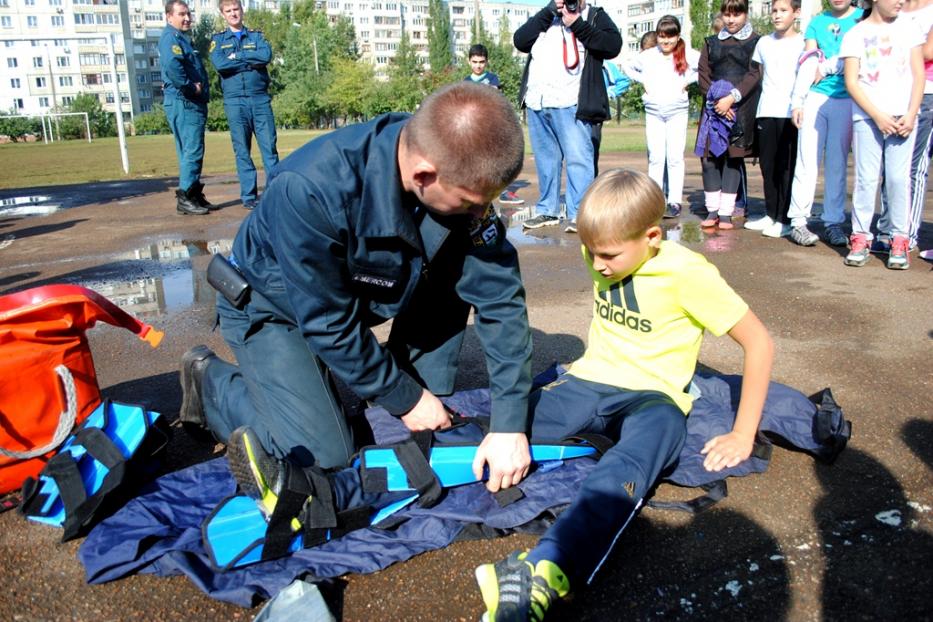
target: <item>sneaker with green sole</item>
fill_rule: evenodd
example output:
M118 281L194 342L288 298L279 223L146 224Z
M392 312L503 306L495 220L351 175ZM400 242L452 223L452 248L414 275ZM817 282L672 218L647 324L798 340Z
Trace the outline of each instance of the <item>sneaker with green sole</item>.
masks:
M853 234L850 238L850 250L844 260L844 264L849 266L860 267L865 265L869 259L869 243L866 235L862 234Z
M891 241L890 253L885 266L890 269L905 270L909 268L909 239L905 236L894 235Z
M247 426L241 426L232 432L227 444L227 457L230 469L242 493L256 500L260 508L266 516L271 516L274 510L284 482L285 472L285 464L266 452L255 432Z
M569 592L569 582L565 574L556 564L547 560L540 561L534 566L526 560L527 552L515 551L502 561L491 564L484 564L476 568L475 575L487 610L481 619L485 622L541 622L552 602L559 598L565 597Z

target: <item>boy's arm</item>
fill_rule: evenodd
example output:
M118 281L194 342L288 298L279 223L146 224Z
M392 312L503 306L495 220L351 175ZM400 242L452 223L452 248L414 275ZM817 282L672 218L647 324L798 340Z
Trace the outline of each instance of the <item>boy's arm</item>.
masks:
M719 471L725 468L731 468L748 458L751 454L769 384L774 351L773 342L767 330L754 313L750 309L727 334L744 349L743 381L737 414L733 428L730 433L712 438L706 443L701 452L706 455L703 466L710 471Z

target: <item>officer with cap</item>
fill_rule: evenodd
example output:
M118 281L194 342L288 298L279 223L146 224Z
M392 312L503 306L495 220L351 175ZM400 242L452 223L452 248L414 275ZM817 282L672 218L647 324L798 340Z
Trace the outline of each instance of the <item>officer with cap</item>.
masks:
M165 4L167 23L160 38L159 49L165 112L174 137L179 166L179 187L176 191L178 213L184 215L202 215L215 208L203 196L203 185L200 181L204 152L204 136L209 96L208 78L203 63L187 35L191 28L191 15L187 4L181 0L171 0Z
M254 209L257 199L257 172L250 154L252 134L255 134L267 175L279 160L276 148L276 131L269 93L269 75L266 67L272 56L271 48L260 31L247 29L243 23L243 10L240 0L220 0L220 11L228 26L225 31L213 34L210 49L210 58L221 77L225 109L234 150L243 206L248 209Z

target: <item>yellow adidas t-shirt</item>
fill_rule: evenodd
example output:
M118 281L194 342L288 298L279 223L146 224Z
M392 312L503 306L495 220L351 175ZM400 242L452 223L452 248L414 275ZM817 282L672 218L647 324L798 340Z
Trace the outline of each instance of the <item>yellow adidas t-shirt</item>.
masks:
M584 355L571 366L570 373L582 379L632 390L653 390L669 395L686 414L691 409L693 398L685 391L694 373L704 329L719 337L728 332L748 312L748 306L721 277L717 268L701 255L670 241L663 241L658 253L643 264L631 275L620 281L607 279L592 269L592 261L584 246L583 252L594 282L594 317L589 330L588 345Z

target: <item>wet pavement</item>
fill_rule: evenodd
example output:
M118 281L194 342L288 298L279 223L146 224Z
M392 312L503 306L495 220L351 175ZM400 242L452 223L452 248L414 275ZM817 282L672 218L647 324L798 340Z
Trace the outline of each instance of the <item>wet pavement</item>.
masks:
M703 230L695 213L665 224L667 236L707 255L771 330L778 349L772 378L811 394L829 385L855 428L850 446L833 466L820 465L807 455L776 448L767 473L729 481L729 498L696 517L648 509L632 524L592 585L555 610L553 620L658 619L930 619L933 615L933 294L933 265L913 256L910 271L888 271L877 256L860 270L842 266L844 251L821 244L809 249L747 231ZM48 283L77 283L92 288L167 334L156 351L120 330L103 324L89 334L102 391L115 399L143 403L175 420L180 403L176 364L184 350L203 342L229 358L229 352L213 325L213 294L203 275L211 253L226 251L245 212L239 204L233 176L207 179L207 197L224 208L204 218L175 215L171 179L39 188L0 192L0 294ZM101 586L87 586L75 555L79 542L60 544L56 530L27 523L13 511L0 515L0 611L15 620L247 620L257 613L208 599L182 577L133 576ZM474 620L482 608L472 577L473 566L534 543L529 535L501 539L458 543L371 575L343 577L325 591L332 609L345 620ZM590 288L576 238L556 227L521 232L522 206L502 210L514 222L508 234L520 251L535 342L534 372L582 354L591 310ZM176 428L166 467L173 470L218 454L223 448ZM729 340L706 337L700 362L710 370L741 373L741 350ZM487 385L483 362L474 334L468 334L458 379L460 389ZM696 158L688 158L687 196L699 206L703 189ZM643 154L603 154L600 165L644 167ZM519 195L530 202L536 198L533 160L527 160ZM933 217L928 200L920 247L933 248ZM658 499L685 499L693 492L662 484ZM759 173L750 166L751 195L761 197Z

